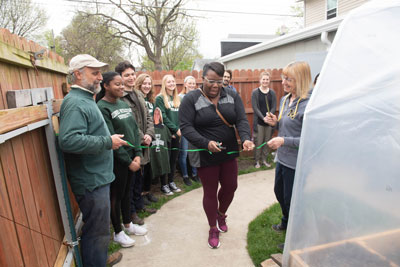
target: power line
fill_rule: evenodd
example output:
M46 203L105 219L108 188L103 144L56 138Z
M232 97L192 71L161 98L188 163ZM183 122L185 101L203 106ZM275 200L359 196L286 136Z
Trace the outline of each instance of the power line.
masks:
M264 13L256 12L244 12L240 11L220 10L201 9L187 8L179 8L182 10L186 11L203 12L231 14L250 15L272 16L291 17L298 17L297 15L287 14ZM88 0L63 0L61 1L72 2L91 4L110 5L114 5L113 3L107 2L95 2ZM139 6L151 8L158 8L173 9L170 7L159 7L155 6L143 5L139 3L133 3L131 4L122 4L120 5L127 6Z

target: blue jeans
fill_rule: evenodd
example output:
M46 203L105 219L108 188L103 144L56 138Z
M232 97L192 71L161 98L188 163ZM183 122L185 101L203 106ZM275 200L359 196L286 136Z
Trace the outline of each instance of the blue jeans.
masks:
M91 192L86 190L85 195L77 195L75 196L83 216L82 218L84 223L82 228L81 243L82 264L86 267L106 267L108 247L110 239L110 185L108 184L97 188Z
M274 191L277 199L281 207L282 212L283 216L281 220L281 224L285 229L287 227L289 216L290 205L292 194L293 185L295 176L295 170L285 166L277 162L276 165L275 178Z
M186 138L182 136L181 139L180 148L181 150L179 154L179 159L178 159L180 167L182 174L183 177L188 177L187 158L188 154L187 149L188 151L188 141ZM197 168L193 167L192 168L192 176L196 176L197 174Z

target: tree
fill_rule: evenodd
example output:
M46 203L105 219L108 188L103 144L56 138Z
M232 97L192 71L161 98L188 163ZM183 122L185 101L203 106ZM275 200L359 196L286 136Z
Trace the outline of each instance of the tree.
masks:
M194 60L202 57L197 49L197 45L195 44L195 40L198 39L198 33L194 25L196 24L188 22L177 25L176 21L171 28L172 30L168 33L166 38L170 40L165 48L163 48L161 57L162 69L173 70L190 70L193 65ZM155 70L155 64L146 56L142 56L142 68L148 70ZM170 36L176 36L180 32L185 32L187 36L192 37L189 39L183 37L180 39L174 38L170 38Z
M289 26L283 24L276 30L275 34L278 35L283 35L295 30L300 29L304 27L304 3L297 3L297 4L290 6L291 12L297 18L293 19L289 25Z
M31 2L31 0L0 0L0 28L4 28L9 29L11 33L16 34L22 37L32 38L34 34L43 28L46 24L48 20L48 17L45 11L41 9L36 5Z
M194 41L196 36L190 36L188 33L175 30L176 25L181 25L186 22L188 16L185 11L181 9L184 0L140 0L142 1L128 0L122 2L122 0L108 0L110 4L114 6L117 12L115 16L101 11L102 4L96 1L96 7L97 9L95 13L88 13L89 16L100 16L106 19L110 22L114 29L114 36L121 38L131 43L138 45L144 49L149 60L154 64L154 68L158 70L162 70L162 55L169 43L178 40ZM109 10L109 5L106 6Z
M63 49L61 54L67 62L74 56L78 54L89 54L101 61L108 63L111 69L117 64L123 60L123 42L120 38L115 38L111 27L106 19L99 17L87 16L79 12L73 17L71 24L64 29L61 33L60 47Z

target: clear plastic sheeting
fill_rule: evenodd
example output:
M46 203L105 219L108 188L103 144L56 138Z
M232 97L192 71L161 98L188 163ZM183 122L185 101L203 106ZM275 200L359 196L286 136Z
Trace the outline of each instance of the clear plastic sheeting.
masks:
M348 15L341 24L323 67L318 82L305 112L290 213L283 260L284 266L336 267L349 266L400 266L400 1L385 1L368 2Z

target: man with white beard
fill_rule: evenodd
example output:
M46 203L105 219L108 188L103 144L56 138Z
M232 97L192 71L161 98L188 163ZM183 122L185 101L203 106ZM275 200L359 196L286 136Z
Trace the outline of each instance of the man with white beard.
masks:
M73 84L69 93L64 99L60 111L60 121L59 144L64 154L68 179L82 214L84 224L81 237L81 253L84 266L106 266L108 246L110 239L110 199L109 192L110 184L115 178L113 172L113 154L112 149L116 149L128 143L121 139L123 135L111 135L102 115L95 102L93 96L100 91L100 82L102 81L101 68L108 64L99 61L90 55L77 55L71 59L69 73L71 75Z

